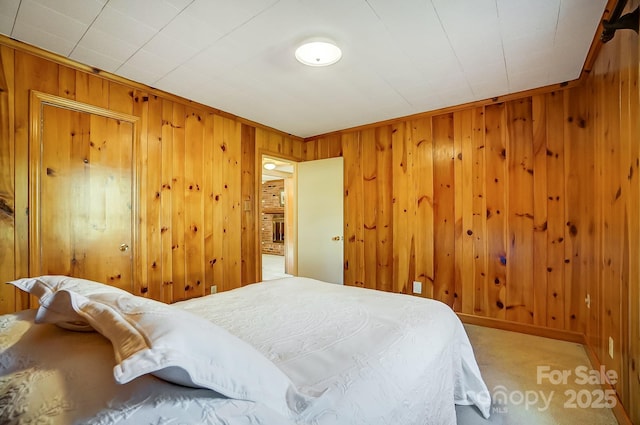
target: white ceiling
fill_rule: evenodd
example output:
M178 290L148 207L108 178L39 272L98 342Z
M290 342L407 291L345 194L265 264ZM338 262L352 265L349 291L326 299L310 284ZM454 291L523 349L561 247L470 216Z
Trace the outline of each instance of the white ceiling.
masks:
M304 137L525 90L578 78L607 0L0 0L0 33L100 69L173 93L295 135ZM301 42L318 37L334 40L343 50L343 59L327 68L309 68L295 61L294 50Z

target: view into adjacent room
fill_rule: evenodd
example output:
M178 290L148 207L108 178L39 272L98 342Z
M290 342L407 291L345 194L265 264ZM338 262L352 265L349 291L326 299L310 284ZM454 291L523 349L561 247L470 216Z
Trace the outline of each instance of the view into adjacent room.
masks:
M263 156L262 160L261 197L261 212L260 239L262 259L262 280L272 280L293 275L290 265L292 261L286 261L288 257L291 258L293 254L291 251L295 242L288 231L292 226L290 209L286 208L288 198L293 194L285 189L293 183L294 173L294 165L290 162L273 157Z

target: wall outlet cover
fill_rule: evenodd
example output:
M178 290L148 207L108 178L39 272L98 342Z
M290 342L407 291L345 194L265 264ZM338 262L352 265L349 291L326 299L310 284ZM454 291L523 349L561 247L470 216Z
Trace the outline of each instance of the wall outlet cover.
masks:
M612 337L609 337L609 355L611 358L612 360L614 357L614 341Z
M422 292L422 282L418 281L413 281L413 293L416 294L421 294Z

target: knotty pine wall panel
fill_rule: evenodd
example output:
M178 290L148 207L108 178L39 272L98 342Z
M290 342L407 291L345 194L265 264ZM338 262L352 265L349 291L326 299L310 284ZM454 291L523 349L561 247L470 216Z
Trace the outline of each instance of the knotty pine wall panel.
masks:
M29 179L29 92L35 90L107 109L140 117L136 162L131 165L137 180L135 192L138 214L135 218L138 234L133 249L137 262L135 293L167 302L208 294L213 284L220 292L256 281L258 277L256 236L258 207L255 197L256 158L259 152L269 152L300 160L306 155L302 139L252 124L227 114L142 86L112 79L57 60L54 55L23 50L8 41L0 44L0 277L4 281L29 275L29 223L28 219ZM30 307L30 298L7 285L0 285L0 314Z
M631 31L620 31L612 42L603 46L590 75L577 87L435 115L426 114L418 126L415 118L327 135L305 141L306 160L342 155L345 161L345 227L351 236L345 247L345 284L411 293L410 280L423 281L423 296L440 299L460 311L474 315L582 333L598 359L607 369L616 370L620 380L613 386L634 423L640 422L640 110L638 35ZM365 248L383 229L371 226L390 201L393 209L385 236L393 256L391 286L378 279L389 257L378 249L375 261L356 247L362 237ZM384 166L379 162L381 145L392 151L391 162ZM371 179L375 179L378 188L388 188L371 196ZM615 342L613 359L608 355L609 337ZM434 207L431 213L419 210L425 205ZM414 132L419 126L424 134L416 139ZM433 249L420 248L432 241ZM365 192L359 199L353 192Z
M345 160L345 280L348 284L411 294L414 279L423 282L423 295L446 302L458 311L488 317L569 330L585 330L587 317L583 306L588 284L573 285L564 278L569 268L576 281L585 277L582 254L589 255L589 246L569 251L577 258L566 259L566 240L581 234L583 223L579 219L567 224L576 207L584 209L590 201L584 190L567 202L568 188L593 171L587 166L567 167L567 135L576 134L575 145L582 147L587 141L581 132L584 122L570 119L571 92L552 92L501 103L475 107L454 112L334 134L306 141L307 160L341 154ZM391 251L373 250L374 240ZM380 275L393 276L392 281L380 279ZM583 226L594 226L587 219Z
M573 224L576 218L587 218L593 226L572 228L574 251L589 249L589 260L582 269L592 272L594 277L588 281L592 307L587 312L586 334L588 342L602 365L616 371L620 379L614 386L633 423L640 423L640 187L639 179L640 146L640 89L638 85L638 76L640 64L640 46L638 35L632 31L618 31L614 39L602 47L590 74L583 85L572 90L577 101L570 106L573 110L573 132L583 131L590 142L590 150L571 142L571 153L586 152L580 155L581 162L571 161L572 166L581 167L577 172L585 180L579 183L572 179L572 186L582 188L576 191L582 199L579 213L569 220ZM633 10L640 4L637 0L628 3L627 11ZM613 339L613 359L608 354L609 338ZM592 242L589 247L585 238ZM579 282L574 278L572 284Z
M12 88L14 84L14 51L4 46L0 46L0 243L0 279L4 281L11 280L14 276L14 267L16 256L15 248L16 224L15 186L14 173L15 168L14 155L14 97ZM5 290L0 289L0 311L14 311L18 303L18 293L12 289L2 288Z

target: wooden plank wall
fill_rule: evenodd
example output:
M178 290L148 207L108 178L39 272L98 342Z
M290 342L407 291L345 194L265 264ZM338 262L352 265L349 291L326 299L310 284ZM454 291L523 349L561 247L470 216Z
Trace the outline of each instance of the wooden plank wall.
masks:
M592 258L588 258L585 269L598 277L589 281L589 292L592 299L587 322L587 341L600 363L608 369L616 370L620 378L615 387L633 423L640 423L640 160L640 90L638 79L640 68L640 46L638 34L632 31L617 31L613 40L602 46L591 73L581 87L577 88L574 108L579 111L579 121L586 117L586 127L592 147L590 151L572 141L571 149L576 158L585 158L585 169L579 177L583 179L592 174L586 185L575 176L573 189L592 199L575 212L580 217L588 209L595 209L589 236L596 248ZM584 249L586 242L572 244L572 253L578 253ZM625 13L634 10L640 3L636 0L629 2ZM582 276L572 276L572 286L581 282ZM609 338L613 339L613 359L609 355Z
M410 294L412 280L423 282L423 296L440 299L462 313L585 334L589 346L607 369L615 370L620 378L614 387L634 423L640 422L640 107L638 34L620 30L613 41L603 46L590 75L578 87L493 104L473 106L456 111L385 123L308 139L305 148L306 161L341 155L345 158L345 284ZM613 359L608 355L609 337L615 342ZM627 7L632 11L639 2L635 1ZM589 295L590 309L584 300Z
M213 284L220 292L258 280L257 245L256 157L261 151L302 159L303 141L174 96L166 95L138 85L129 85L58 62L49 54L39 55L0 43L0 277L3 282L28 275L28 183L29 91L35 90L141 117L137 164L139 215L138 219L139 243L134 250L138 263L136 293L167 302L208 294ZM0 285L0 314L29 307L29 298L5 285Z
M564 134L580 124L569 119L571 93L559 91L506 102L332 135L306 141L306 159L317 159L342 154L345 159L345 281L349 284L410 294L414 279L423 283L423 296L436 298L465 313L574 331L583 331L587 328L583 304L569 300L586 297L586 284L578 291L566 282L566 269L580 270L580 259L565 258L566 243L573 229L566 224L571 209L568 205ZM583 225L576 221L574 228Z

